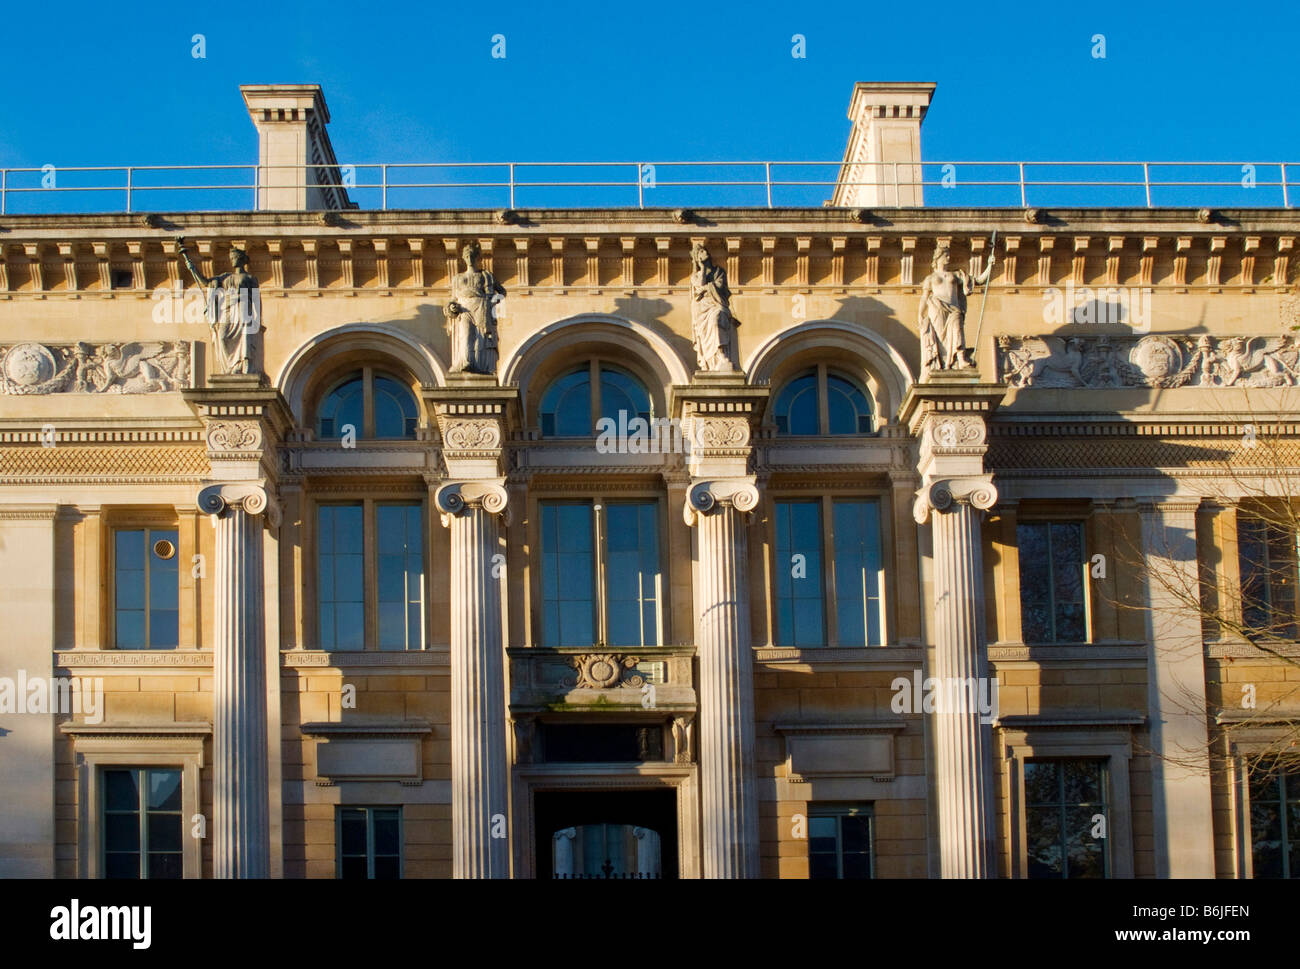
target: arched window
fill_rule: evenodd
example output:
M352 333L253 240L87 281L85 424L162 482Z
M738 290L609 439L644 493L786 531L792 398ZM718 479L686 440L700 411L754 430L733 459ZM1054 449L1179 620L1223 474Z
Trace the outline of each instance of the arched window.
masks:
M540 422L543 437L583 437L595 434L597 422L592 415L613 420L617 426L620 422L620 413L624 425L638 417L648 422L652 414L651 400L648 392L638 379L626 371L595 360L556 379L541 397Z
M840 435L873 433L873 424L870 400L856 382L820 365L791 379L777 395L773 407L773 414L778 433L784 435Z
M394 377L378 372L368 366L346 376L325 395L317 411L317 437L322 440L339 439L349 434L358 439L414 439L418 422L418 405L409 387Z

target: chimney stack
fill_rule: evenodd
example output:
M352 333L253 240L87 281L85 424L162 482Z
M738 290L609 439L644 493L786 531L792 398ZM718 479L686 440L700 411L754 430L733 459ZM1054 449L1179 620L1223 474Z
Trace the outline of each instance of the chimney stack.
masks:
M358 207L349 199L326 128L330 117L321 88L314 84L283 84L279 85L241 85L240 89L251 120L258 132L259 144L256 209L261 210L329 210L352 209Z
M836 206L867 207L923 206L920 127L936 86L930 82L859 82L855 86L848 113L852 128L831 204Z

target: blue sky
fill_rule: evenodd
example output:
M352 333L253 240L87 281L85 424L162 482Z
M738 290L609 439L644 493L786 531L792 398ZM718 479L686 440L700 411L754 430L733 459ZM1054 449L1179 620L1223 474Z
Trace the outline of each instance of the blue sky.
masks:
M956 4L644 2L431 3L275 2L264 4L64 3L15 4L6 9L6 73L10 80L0 117L0 166L253 163L257 144L237 90L239 83L317 82L323 85L334 121L329 128L341 162L698 159L840 159L847 136L846 107L857 80L928 80L939 85L922 133L926 159L1031 159L1300 160L1294 78L1298 15L1284 4L1232 8L1210 3ZM807 58L791 58L792 34L805 35ZM506 36L506 58L490 57L494 33ZM191 57L191 36L205 35L206 58ZM1106 59L1092 57L1094 33L1106 35Z

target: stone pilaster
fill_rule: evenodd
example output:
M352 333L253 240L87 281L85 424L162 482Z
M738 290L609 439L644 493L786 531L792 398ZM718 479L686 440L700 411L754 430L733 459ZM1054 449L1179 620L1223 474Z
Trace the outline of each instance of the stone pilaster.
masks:
M767 390L748 386L743 375L699 375L689 388L674 388L674 411L683 421L684 436L690 443L688 466L691 478L684 509L685 522L695 528L694 581L696 649L699 670L697 727L702 824L702 871L705 878L758 878L758 807L754 771L755 744L753 662L747 561L746 518L760 500L755 476L749 473L752 423L759 418Z
M939 701L928 719L936 767L940 873L944 878L987 878L996 876L996 840L992 724L996 711L981 710L980 697L996 697L988 678L981 531L981 515L997 502L997 491L983 466L987 435L986 419L1005 391L1000 387L979 384L974 377L933 379L910 389L902 414L919 443L918 469L923 479L913 507L916 523L931 526L934 563L933 656L930 675L938 679Z
M459 878L504 878L509 876L509 842L505 836L508 801L509 766L506 749L505 675L500 571L492 562L499 546L498 518L507 508L507 492L501 484L492 482L455 482L441 486L434 499L451 534L452 804L453 840L453 876Z
M214 875L218 878L264 878L269 876L270 856L267 695L262 532L264 523L278 524L278 510L261 485L240 483L212 485L199 492L198 509L215 517L215 559L210 570L214 585L214 809Z
M510 873L509 776L502 590L506 563L500 548L499 528L509 500L501 470L506 423L518 398L515 391L501 389L492 377L467 374L428 396L437 421L448 478L433 495L443 524L451 530L450 603L453 876L457 878L508 878Z
M1199 583L1196 534L1197 497L1138 499L1146 574L1146 637L1148 645L1148 707L1152 749L1157 752L1150 758L1155 867L1156 878L1215 878L1214 837L1206 708L1206 691L1202 617L1196 604L1188 601L1185 590L1196 590Z
M268 633L264 528L279 529L280 511L273 487L278 472L277 445L292 422L280 393L266 387L264 375L214 375L208 387L187 391L184 396L204 422L213 482L198 492L198 510L214 517L215 553L201 582L211 584L214 613L213 816L214 875L219 878L265 878L271 875L270 757L280 744L279 725L268 720L268 710L278 706L278 677L267 675L279 650L278 629Z

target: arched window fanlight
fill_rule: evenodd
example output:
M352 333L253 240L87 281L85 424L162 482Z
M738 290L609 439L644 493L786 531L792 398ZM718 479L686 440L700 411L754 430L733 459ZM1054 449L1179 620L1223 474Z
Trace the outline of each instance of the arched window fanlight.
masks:
M346 376L325 395L317 411L317 437L322 440L341 439L350 432L356 439L415 439L418 422L418 405L409 387L394 377L378 372L368 366Z
M870 434L874 430L870 400L856 382L820 365L794 377L777 394L773 408L774 419L778 433L784 435L831 435Z
M649 423L652 413L651 397L640 381L625 370L593 359L587 364L556 379L542 396L540 408L540 424L543 437L583 437L595 434L597 421L592 415L613 420L619 426L621 413L623 425L639 417Z

